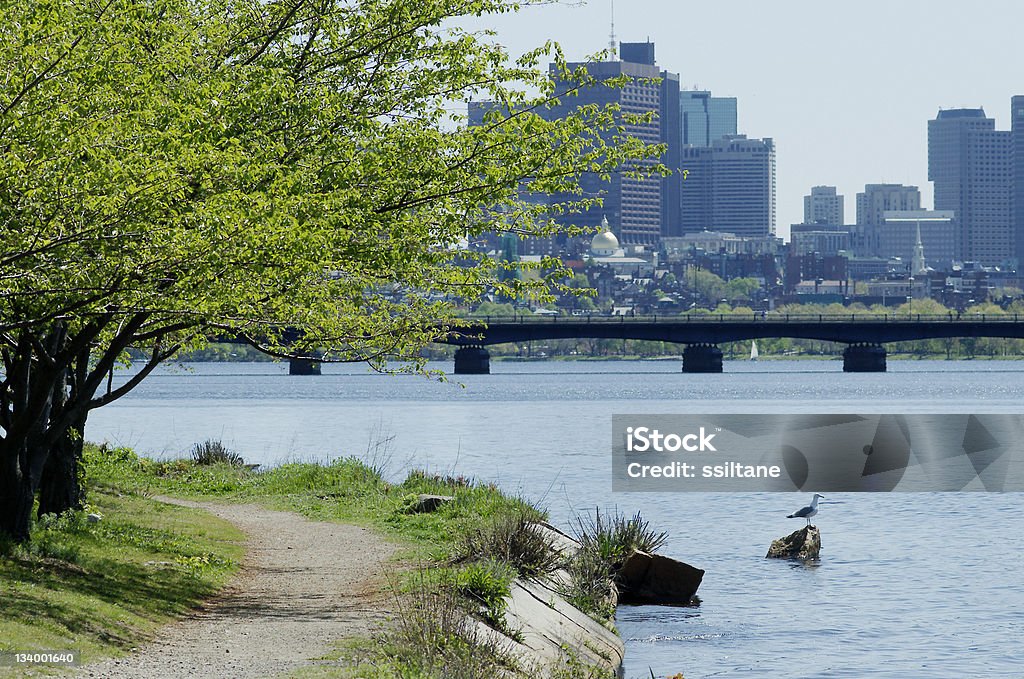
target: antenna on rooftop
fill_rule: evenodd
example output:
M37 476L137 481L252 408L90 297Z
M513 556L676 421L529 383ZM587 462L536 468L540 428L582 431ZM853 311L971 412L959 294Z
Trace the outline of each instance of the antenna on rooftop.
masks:
M614 0L611 0L611 31L609 35L610 40L609 45L610 50L613 52L613 56L616 51L617 45L615 30L615 26L614 19L615 15L614 10Z

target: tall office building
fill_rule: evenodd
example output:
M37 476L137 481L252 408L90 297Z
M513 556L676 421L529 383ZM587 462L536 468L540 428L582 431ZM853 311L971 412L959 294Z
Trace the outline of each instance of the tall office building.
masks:
M989 266L1003 265L1013 259L1016 246L1011 211L1011 202L1013 191L1012 132L995 130L995 121L986 116L983 109L953 109L939 111L936 118L928 122L928 178L934 183L935 209L955 212L961 235L959 254L961 258Z
M835 186L816 186L811 188L811 193L804 197L804 224L815 224L839 226L844 225L844 195L838 194Z
M885 211L920 211L921 196L918 187L899 184L867 184L863 192L856 195L856 226L851 235L851 244L857 255L864 257L881 257L880 236L885 224L884 215Z
M896 184L866 184L864 192L857 194L856 204L857 220L857 225L879 225L884 222L884 211L896 211L919 210L921 198L919 188L915 186Z
M555 82L559 105L538 112L550 120L565 117L581 106L617 104L623 113L643 114L653 110L658 114L652 121L627 126L629 134L650 144L665 144L666 150L660 161L674 172L669 178L651 177L635 178L616 171L608 181L593 173L583 173L579 183L582 195L549 197L552 202L585 198L601 198L603 204L580 214L557 214L552 217L562 225L596 226L606 217L611 230L622 244L656 245L662 236L679 234L680 194L681 188L679 122L679 75L660 70L656 65L654 43L620 43L620 60L606 62L569 63L568 70L585 68L596 84L578 88L575 83ZM495 105L490 102L470 103L469 125L481 124L485 112ZM631 80L622 87L611 87L600 83L625 75ZM558 68L552 63L549 71L557 78ZM640 161L642 165L654 166L656 161Z
M704 231L722 231L750 237L774 235L776 214L775 203L776 178L775 173L775 147L772 139L749 139L744 135L731 135L712 142L709 147L684 146L681 152L682 164L689 172L682 186L682 210L681 223L683 234Z
M1012 214L1015 244L1015 257L1019 273L1024 262L1024 96L1018 95L1011 98L1011 126L1012 144L1013 178Z
M709 146L715 141L737 133L737 98L711 97L711 91L679 91L680 111L680 123L681 143L685 145L702 146Z

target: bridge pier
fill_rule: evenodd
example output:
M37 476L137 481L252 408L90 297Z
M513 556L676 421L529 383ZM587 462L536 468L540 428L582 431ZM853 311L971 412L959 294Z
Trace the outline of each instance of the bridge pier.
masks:
M315 358L311 357L310 358L294 359L289 359L289 375L320 375L322 374L320 361Z
M454 374L490 374L489 363L490 356L488 352L481 346L462 346L455 352L455 358Z
M850 344L843 350L843 372L886 372L887 367L886 360L887 355L884 347L878 344Z
M723 373L723 357L721 349L713 344L690 344L685 346L683 353L683 360L682 373Z

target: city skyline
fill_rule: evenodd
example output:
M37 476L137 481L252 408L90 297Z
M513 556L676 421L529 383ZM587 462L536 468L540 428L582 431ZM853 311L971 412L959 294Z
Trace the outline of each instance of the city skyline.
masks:
M1024 7L1004 0L985 2L985 14L966 18L961 4L913 0L890 4L874 0L835 7L797 0L778 7L745 0L682 7L666 0L633 0L627 8L619 5L614 19L617 39L626 42L650 40L657 44L658 67L679 74L682 90L700 89L739 99L738 131L754 138L773 137L778 150L777 234L788 238L790 225L802 221L804 196L816 185L836 186L839 193L851 198L868 184L899 183L920 186L923 206L933 208L932 186L927 177L927 124L940 109L983 108L999 129L1010 129L1010 97L1024 88L1013 72L1015 27L1024 14ZM515 15L482 18L467 24L470 28L492 28L514 56L552 38L561 44L567 58L576 61L608 47L612 11L607 0L592 1L585 4L532 6Z

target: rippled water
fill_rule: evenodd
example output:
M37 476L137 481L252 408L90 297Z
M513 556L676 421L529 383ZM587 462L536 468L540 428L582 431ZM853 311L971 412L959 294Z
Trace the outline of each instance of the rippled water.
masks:
M462 376L445 385L415 377L371 375L358 366L327 366L322 377L290 377L276 364L199 364L154 375L128 397L91 415L87 437L131 446L155 456L178 456L202 438L220 438L242 452L247 461L270 464L287 459L324 459L338 455L367 454L372 442L391 436L390 469L397 475L411 466L473 475L544 501L559 524L598 505L631 513L640 508L652 524L672 534L664 552L706 570L699 608L622 607L616 623L627 644L627 677L684 673L686 677L1024 677L1024 494L830 494L817 516L824 547L820 564L806 567L762 558L771 540L798 527L784 516L809 498L796 494L612 494L610 463L612 413L747 412L1020 412L1024 398L1024 362L892 362L886 374L842 374L840 362L728 362L722 375L682 375L677 362L496 363L490 376Z

